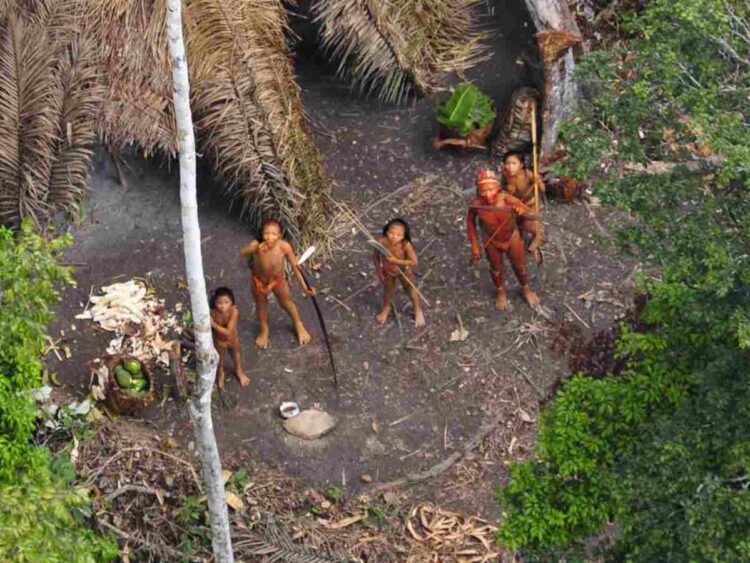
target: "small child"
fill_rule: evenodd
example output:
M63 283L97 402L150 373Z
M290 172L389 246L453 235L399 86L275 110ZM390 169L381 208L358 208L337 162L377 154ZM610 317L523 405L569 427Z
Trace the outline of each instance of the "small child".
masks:
M532 171L525 168L523 152L515 151L510 151L504 155L502 173L506 191L519 199L527 206L533 209L534 205L534 183L536 182L540 194L545 191L545 185L539 176L535 176ZM533 253L539 263L538 244L536 239L537 227L537 220L526 218L520 218L520 228L523 233L527 233L534 236L528 250Z
M233 293L228 287L219 287L213 293L211 300L211 309L210 313L214 344L219 356L219 365L217 375L217 384L219 389L224 389L225 384L224 361L225 351L231 349L233 361L237 377L241 386L245 387L250 384L250 380L242 371L239 349L239 341L237 327L239 313Z
M412 269L418 265L417 255L411 242L409 225L404 219L396 218L389 221L384 227L381 236L375 239L390 252L391 256L383 257L377 250L373 250L373 258L378 276L384 287L383 309L375 318L381 324L385 322L392 309L392 300L395 292L396 278L401 277L401 283L412 301L414 318L416 327L425 327L425 319L420 304L419 297L413 283ZM399 272L399 266L405 267L404 275Z

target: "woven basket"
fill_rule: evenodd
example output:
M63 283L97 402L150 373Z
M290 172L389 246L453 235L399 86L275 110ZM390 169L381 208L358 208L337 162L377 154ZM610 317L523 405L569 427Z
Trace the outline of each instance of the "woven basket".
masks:
M105 361L108 369L108 389L106 395L105 403L112 413L123 415L132 414L144 408L155 399L155 383L153 375L146 365L142 364L142 371L148 379L149 387L145 396L141 397L132 397L123 392L118 383L114 375L114 368L121 363L132 358L128 356L120 355L109 356Z

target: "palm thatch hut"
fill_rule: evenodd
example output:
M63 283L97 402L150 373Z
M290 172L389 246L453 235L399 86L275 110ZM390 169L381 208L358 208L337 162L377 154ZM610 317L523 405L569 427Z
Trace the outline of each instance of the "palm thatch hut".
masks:
M432 91L447 74L460 73L491 56L483 43L488 34L480 28L477 8L482 0L314 0L311 10L315 19L320 25L321 44L330 59L337 65L338 73L364 94L372 94L382 102L401 102L411 93L426 94Z
M74 213L88 185L92 147L97 137L113 152L134 144L145 154L175 155L177 147L171 97L172 91L164 22L164 0L0 0L0 223L15 223L27 216L40 220L59 211ZM328 185L315 144L310 137L294 72L289 44L288 14L281 0L185 0L183 13L192 90L191 100L199 148L220 176L226 193L255 221L268 217L279 219L297 243L327 240L329 229ZM401 102L412 92L424 95L437 87L446 74L460 73L489 56L477 15L481 0L313 0L311 11L319 27L321 45L338 66L340 74L365 93L373 93L383 102ZM525 0L539 27L566 28L571 20L564 0ZM547 115L554 126L558 104L567 107L572 87L547 91ZM550 49L549 72L555 72L559 55L572 67L572 54ZM545 129L545 146L549 146L557 128Z

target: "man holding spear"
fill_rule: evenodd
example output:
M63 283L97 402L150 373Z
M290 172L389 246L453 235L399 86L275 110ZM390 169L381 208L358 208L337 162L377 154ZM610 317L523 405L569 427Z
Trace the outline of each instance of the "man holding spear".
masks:
M508 304L503 275L503 254L507 255L520 285L525 301L533 308L538 308L540 304L539 297L529 288L524 245L518 227L518 218L538 219L522 201L508 193L500 191L500 185L496 176L490 169L481 170L477 179L477 197L470 202L467 218L468 235L472 250L472 257L476 266L480 258L483 248L490 264L492 277L497 291L495 307L502 311L507 309ZM479 243L476 228L477 218L481 224L483 244Z

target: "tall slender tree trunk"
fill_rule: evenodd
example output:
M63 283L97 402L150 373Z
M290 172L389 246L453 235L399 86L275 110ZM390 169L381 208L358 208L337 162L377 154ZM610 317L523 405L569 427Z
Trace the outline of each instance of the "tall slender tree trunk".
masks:
M196 190L196 159L192 117L189 100L190 92L187 64L182 31L181 0L167 0L167 34L173 74L175 116L179 141L180 187L184 256L195 331L197 371L198 379L195 393L189 404L189 413L194 425L199 454L201 458L211 524L213 549L217 563L233 563L233 557L221 464L211 418L211 398L218 358L212 342L209 308L203 271Z

